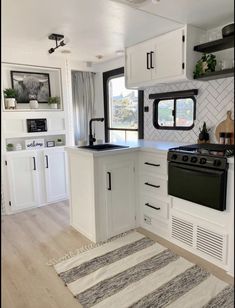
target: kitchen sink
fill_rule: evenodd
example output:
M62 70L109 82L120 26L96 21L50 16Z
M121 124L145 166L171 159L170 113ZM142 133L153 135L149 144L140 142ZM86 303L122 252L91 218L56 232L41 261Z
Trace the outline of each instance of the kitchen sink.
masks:
M80 146L79 148L95 150L100 151L116 149L123 148L128 148L129 146L118 145L114 144L98 144L94 145Z

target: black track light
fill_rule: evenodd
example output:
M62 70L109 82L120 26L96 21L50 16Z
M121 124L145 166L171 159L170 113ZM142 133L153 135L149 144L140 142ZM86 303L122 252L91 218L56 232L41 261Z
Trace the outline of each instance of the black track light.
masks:
M52 48L51 47L48 51L51 55L55 50L56 49L60 47L62 47L66 45L64 41L64 40L62 41L60 40L62 40L64 37L64 35L56 34L52 34L47 37L51 40L55 40L56 42L56 47ZM60 43L58 45L58 41L60 41L61 41Z

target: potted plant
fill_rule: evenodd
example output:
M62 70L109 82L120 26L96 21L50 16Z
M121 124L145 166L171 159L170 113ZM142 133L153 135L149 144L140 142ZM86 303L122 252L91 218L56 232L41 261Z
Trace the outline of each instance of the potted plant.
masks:
M7 151L13 151L14 149L14 145L12 143L8 143L6 147L7 147Z
M10 88L6 88L3 92L4 93L4 97L5 107L7 109L15 109L16 107L16 98L15 100L16 95L16 91L14 89Z
M29 97L29 104L31 109L37 109L39 105L38 106L37 96L32 94L30 94Z
M54 97L49 97L48 102L48 103L52 109L56 109L58 108L57 106L60 102L60 97L56 96Z
M193 73L195 79L201 76L207 72L211 72L215 71L216 63L217 63L216 58L216 56L212 54L208 54L204 53L200 60L196 63L195 69Z
M60 138L59 137L56 141L56 145L59 146L63 145L62 139Z
M199 143L208 143L209 141L209 129L207 129L206 122L204 122L202 128L203 129L199 128L200 132L199 137Z

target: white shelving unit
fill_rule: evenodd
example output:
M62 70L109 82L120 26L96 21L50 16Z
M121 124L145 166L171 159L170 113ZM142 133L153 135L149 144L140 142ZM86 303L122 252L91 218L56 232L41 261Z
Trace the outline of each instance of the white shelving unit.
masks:
M67 143L68 137L66 126L65 112L63 108L64 101L62 92L61 69L4 63L2 66L2 89L8 88L12 87L10 75L10 71L42 72L50 74L50 80L51 96L59 96L61 99L60 109L50 109L50 106L46 104L39 104L39 109L29 109L29 104L17 104L17 108L13 110L5 109L3 93L2 94L2 164L4 204L6 214L10 214L44 205L66 199L68 190L67 183L67 168L66 155L64 149ZM46 119L47 125L47 131L43 132L28 132L27 125L27 119ZM25 140L38 140L43 139L44 143L44 147L30 149L26 149ZM54 141L55 146L51 147L47 147L47 141ZM7 144L13 144L13 151L7 151ZM21 150L17 150L16 144L21 144ZM57 139L61 139L63 142L57 145Z

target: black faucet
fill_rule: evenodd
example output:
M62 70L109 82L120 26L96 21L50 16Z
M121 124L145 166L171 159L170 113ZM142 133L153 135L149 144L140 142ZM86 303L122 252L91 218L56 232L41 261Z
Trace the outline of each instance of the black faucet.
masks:
M93 137L92 130L92 122L96 121L100 121L103 122L104 120L104 118L92 118L91 120L90 118L89 125L89 144L91 147L96 140L97 139Z

